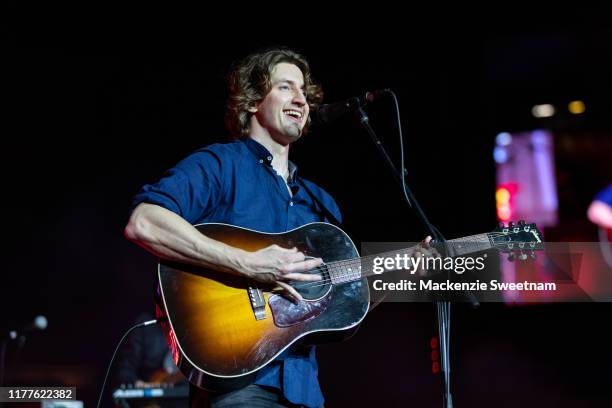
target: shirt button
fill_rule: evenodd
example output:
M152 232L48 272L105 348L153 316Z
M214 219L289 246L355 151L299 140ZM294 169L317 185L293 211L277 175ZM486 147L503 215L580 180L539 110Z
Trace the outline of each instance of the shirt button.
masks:
M272 161L273 157L272 159L272 156L268 156L267 159L268 161Z
M294 205L293 201L290 201L289 205L292 206Z
M263 159L260 159L259 162L261 164L263 164Z

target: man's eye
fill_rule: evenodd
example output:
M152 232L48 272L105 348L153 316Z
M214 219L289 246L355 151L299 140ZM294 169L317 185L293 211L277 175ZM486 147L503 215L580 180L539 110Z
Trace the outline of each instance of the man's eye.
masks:
M289 88L289 86L287 85L281 85L280 84L279 89L284 90L288 90Z

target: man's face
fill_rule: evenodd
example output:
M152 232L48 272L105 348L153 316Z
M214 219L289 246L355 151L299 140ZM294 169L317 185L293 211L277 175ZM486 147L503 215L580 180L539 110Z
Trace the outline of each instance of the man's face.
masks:
M254 114L261 127L267 131L274 141L283 145L287 145L299 139L301 135L309 114L309 108L304 91L304 79L301 70L295 65L288 63L279 63L274 67L270 80L270 91L258 105Z

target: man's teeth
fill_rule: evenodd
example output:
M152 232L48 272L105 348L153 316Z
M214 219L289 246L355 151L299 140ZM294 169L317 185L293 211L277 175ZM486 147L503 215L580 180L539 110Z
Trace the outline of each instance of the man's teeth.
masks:
M292 110L285 110L284 113L286 114L297 118L300 119L302 118L302 113L298 111Z

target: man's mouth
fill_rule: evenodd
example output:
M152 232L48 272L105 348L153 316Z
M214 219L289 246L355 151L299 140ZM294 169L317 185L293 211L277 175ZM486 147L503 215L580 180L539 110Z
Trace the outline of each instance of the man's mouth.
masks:
M301 123L302 121L303 113L300 111L292 109L287 109L289 110L283 110L284 114L292 121L296 122L297 123Z

